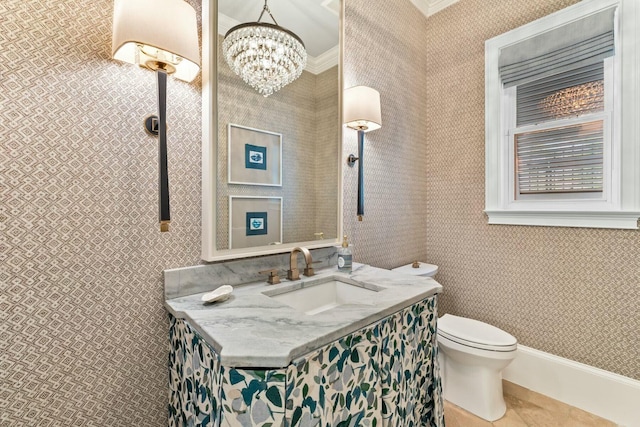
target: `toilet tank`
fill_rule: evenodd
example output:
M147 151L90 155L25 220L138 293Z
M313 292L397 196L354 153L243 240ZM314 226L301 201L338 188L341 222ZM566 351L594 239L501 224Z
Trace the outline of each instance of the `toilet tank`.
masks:
M431 277L437 273L438 267L437 265L419 262L416 262L392 269L392 270L400 273L414 275L414 276Z

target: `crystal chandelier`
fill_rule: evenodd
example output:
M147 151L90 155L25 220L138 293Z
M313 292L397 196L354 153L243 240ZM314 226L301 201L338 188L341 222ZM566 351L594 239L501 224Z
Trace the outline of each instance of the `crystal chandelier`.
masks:
M297 79L301 74L306 65L307 55L304 44L296 34L278 25L265 0L264 8L257 21L238 25L230 29L225 36L222 46L224 56L231 69L247 83L265 97L270 95ZM265 12L269 14L274 24L260 22Z

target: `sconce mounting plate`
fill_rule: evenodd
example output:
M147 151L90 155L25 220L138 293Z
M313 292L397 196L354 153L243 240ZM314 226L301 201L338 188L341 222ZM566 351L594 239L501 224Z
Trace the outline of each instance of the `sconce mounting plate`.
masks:
M156 115L149 115L151 116L147 116L144 120L144 127L146 132L150 135L154 136L158 136L159 132L159 125L158 116ZM167 129L169 128L167 124Z
M154 136L158 136L159 131L159 127L158 116L156 115L150 115L144 119L144 126L147 133Z

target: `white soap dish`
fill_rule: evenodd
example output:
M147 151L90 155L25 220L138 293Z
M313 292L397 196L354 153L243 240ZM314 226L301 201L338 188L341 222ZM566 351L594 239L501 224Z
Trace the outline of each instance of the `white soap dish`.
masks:
M229 298L233 290L233 287L229 285L224 285L211 292L204 294L201 298L203 302L207 303L211 303L220 301L224 301Z

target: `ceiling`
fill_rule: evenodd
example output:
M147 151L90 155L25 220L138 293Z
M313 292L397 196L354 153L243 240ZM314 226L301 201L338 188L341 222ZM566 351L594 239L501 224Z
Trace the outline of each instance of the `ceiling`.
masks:
M292 31L303 40L309 56L318 57L337 46L339 42L339 0L269 0L268 5L274 17L279 25ZM218 0L218 7L219 15L226 15L219 18L220 23L231 22L227 18L231 18L232 23L256 22L264 6L264 0ZM271 17L266 14L262 18L262 22L272 23ZM223 25L218 26L221 34Z

